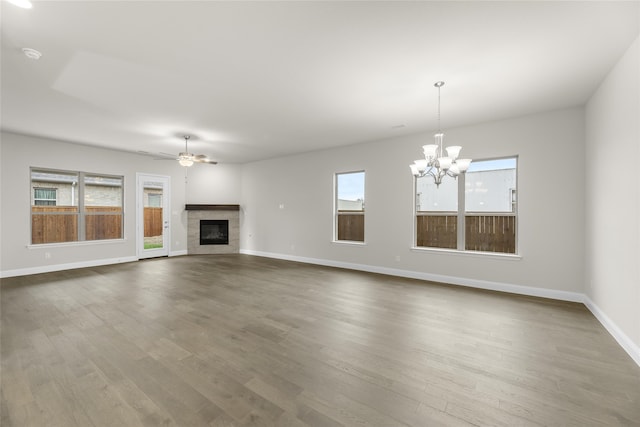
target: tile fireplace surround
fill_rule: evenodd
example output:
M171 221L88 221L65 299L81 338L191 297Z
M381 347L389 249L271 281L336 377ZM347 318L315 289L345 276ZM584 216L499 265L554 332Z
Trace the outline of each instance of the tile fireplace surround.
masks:
M185 207L188 222L187 227L188 234L187 251L189 255L196 254L218 254L239 253L239 205L224 205L202 204L187 204ZM200 220L229 220L229 245L200 245Z

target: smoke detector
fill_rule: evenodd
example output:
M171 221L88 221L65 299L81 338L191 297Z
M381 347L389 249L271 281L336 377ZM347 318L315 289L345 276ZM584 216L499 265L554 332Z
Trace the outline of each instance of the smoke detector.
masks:
M30 59L35 60L39 60L42 55L42 53L34 49L30 48L22 48L22 50L25 56Z

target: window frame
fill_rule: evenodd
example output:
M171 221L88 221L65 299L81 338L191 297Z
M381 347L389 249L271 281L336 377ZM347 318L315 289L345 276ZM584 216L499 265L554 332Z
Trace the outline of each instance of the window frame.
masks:
M333 211L333 235L332 242L335 243L357 245L366 245L366 172L363 168L362 170L354 170L342 172L337 172L333 174L334 180ZM357 174L355 173L362 173L364 177L363 182L363 207L361 211L352 211L340 213L338 209L338 187L339 175ZM339 226L339 216L348 214L351 215L362 215L363 219L363 240L352 240L340 239L338 238Z
M35 197L34 203L29 205L30 230L28 247L38 247L50 245L74 245L117 241L125 241L125 179L124 175L119 175L89 172L37 167L29 167L29 184L30 190L37 188L33 186L34 180L33 176L34 172L54 174L74 175L77 179L76 183L71 185L76 187L75 196L72 194L71 207L76 202L77 211L71 214L77 216L77 221L76 240L69 240L52 242L34 243L33 232L33 218L34 214L33 209L35 205ZM120 237L116 238L96 239L86 239L86 218L90 216L102 215L109 214L104 212L100 212L88 213L85 204L85 195L86 177L94 177L120 180L120 186L115 186L120 188L120 212L112 215L120 215L119 227L120 231ZM54 215L71 215L70 213L51 214ZM65 206L59 204L57 200L55 206ZM45 215L36 213L34 215Z
M475 212L466 210L466 174L460 174L457 178L458 208L457 212L454 212L457 218L457 244L455 249L449 248L430 247L417 245L418 239L418 232L417 217L428 215L423 213L419 216L419 212L429 212L427 211L417 211L418 202L417 197L417 177L413 176L413 215L412 219L413 227L413 232L411 250L421 252L437 252L469 255L485 257L508 258L520 259L519 234L520 221L518 220L519 216L519 170L520 164L519 159L519 155L504 156L473 159L477 162L514 159L516 163L516 180L515 187L509 187L510 194L509 194L512 210L508 212L493 212L495 216L508 216L513 215L515 218L515 252L501 252L466 250L466 217L470 215L480 215L492 212ZM444 179L453 179L449 177Z

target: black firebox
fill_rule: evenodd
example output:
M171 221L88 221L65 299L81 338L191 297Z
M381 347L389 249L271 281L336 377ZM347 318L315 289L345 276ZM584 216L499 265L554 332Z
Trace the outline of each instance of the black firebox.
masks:
M228 220L200 220L200 245L229 245L229 240L228 236L229 234Z

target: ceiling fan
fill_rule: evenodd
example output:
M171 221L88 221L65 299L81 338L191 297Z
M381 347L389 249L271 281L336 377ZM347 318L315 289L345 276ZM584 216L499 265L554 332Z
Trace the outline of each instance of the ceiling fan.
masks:
M206 155L196 155L189 153L188 146L189 135L184 135L185 143L185 151L179 153L177 159L179 164L185 167L189 167L196 163L200 163L217 164L217 162L209 159Z

